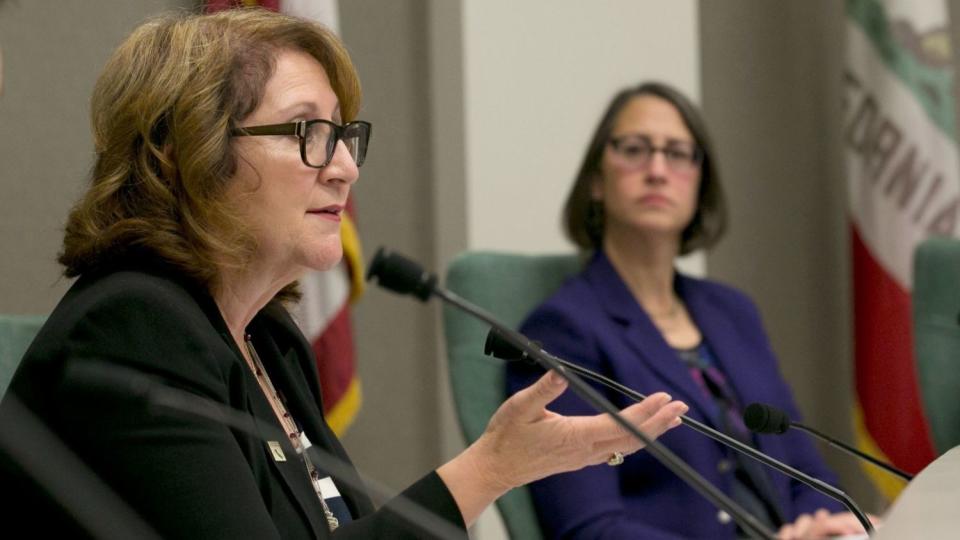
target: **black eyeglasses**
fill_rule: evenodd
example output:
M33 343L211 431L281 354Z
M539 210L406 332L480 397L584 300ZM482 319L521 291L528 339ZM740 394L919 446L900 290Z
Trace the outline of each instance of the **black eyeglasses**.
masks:
M646 137L637 135L626 135L618 137L612 137L609 141L610 146L624 161L627 165L639 168L644 168L648 166L657 152L662 153L665 159L667 167L675 173L689 173L695 170L703 160L703 153L697 146L686 143L669 142L666 146L658 147L652 144Z
M338 141L343 141L354 161L359 168L364 162L372 127L369 122L361 121L350 122L342 126L327 120L315 119L288 123L245 127L238 127L231 130L231 136L295 135L298 137L302 163L314 168L322 168L329 164L334 154Z

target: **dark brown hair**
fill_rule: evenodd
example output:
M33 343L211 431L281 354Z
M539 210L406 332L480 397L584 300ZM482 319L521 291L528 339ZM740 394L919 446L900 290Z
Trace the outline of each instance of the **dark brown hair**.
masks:
M565 231L569 239L583 250L596 250L602 247L604 220L602 205L593 200L591 193L591 185L601 174L601 162L618 115L633 98L644 96L654 96L670 103L678 111L702 155L700 184L695 215L681 234L680 254L687 254L699 248L708 248L715 244L725 231L727 223L727 211L711 142L704 121L697 107L685 96L673 87L657 82L648 82L621 91L613 98L596 129L565 205L563 219Z
M60 261L68 277L79 276L136 252L157 258L209 290L214 287L221 268L244 266L255 249L254 238L224 195L228 184L238 162L228 133L258 106L280 50L291 49L307 52L322 65L339 100L344 122L354 118L360 105L360 88L356 72L342 43L332 32L317 24L261 9L238 9L203 15L179 14L165 16L143 23L115 50L98 79L90 104L96 157L90 187L68 215Z

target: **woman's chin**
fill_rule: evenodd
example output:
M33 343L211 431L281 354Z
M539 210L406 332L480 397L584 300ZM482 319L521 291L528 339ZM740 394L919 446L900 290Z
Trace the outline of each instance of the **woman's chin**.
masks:
M326 271L331 269L337 265L342 259L343 255L342 245L338 238L336 243L332 245L328 245L316 246L304 254L304 266L312 270L319 271Z

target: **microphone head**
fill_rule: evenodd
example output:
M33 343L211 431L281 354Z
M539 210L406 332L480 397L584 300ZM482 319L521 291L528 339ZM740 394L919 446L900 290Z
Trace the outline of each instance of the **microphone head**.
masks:
M768 405L760 403L754 403L746 407L743 414L743 419L745 424L752 432L770 434L784 434L789 428L791 423L789 418L784 411Z
M486 337L484 348L484 354L503 360L519 360L525 358L523 351L508 342L496 328L491 328Z
M407 257L390 251L381 246L377 251L367 273L366 280L370 281L375 277L379 286L400 294L410 294L418 298L422 301L427 301L435 289L437 277L425 271L422 266Z
M502 360L513 361L519 360L536 365L536 362L523 350L512 343L504 337L502 332L495 328L491 328L485 341L484 350L485 354ZM529 341L528 344L536 346L537 348L541 348L541 343L537 341Z

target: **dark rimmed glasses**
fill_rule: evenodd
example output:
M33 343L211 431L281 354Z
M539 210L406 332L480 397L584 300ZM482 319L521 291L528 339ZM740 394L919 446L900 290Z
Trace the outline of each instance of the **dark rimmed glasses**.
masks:
M372 127L369 122L356 121L341 125L328 120L314 119L287 123L245 127L238 127L231 130L231 136L297 135L299 142L301 158L305 165L315 168L322 168L329 164L336 150L338 141L343 141L358 168L364 163Z
M611 137L609 141L610 146L626 165L636 168L645 168L649 166L655 154L659 152L663 155L668 169L675 173L689 174L697 169L703 160L703 154L699 147L690 143L670 142L660 147L656 146L645 136L632 134L618 137Z

